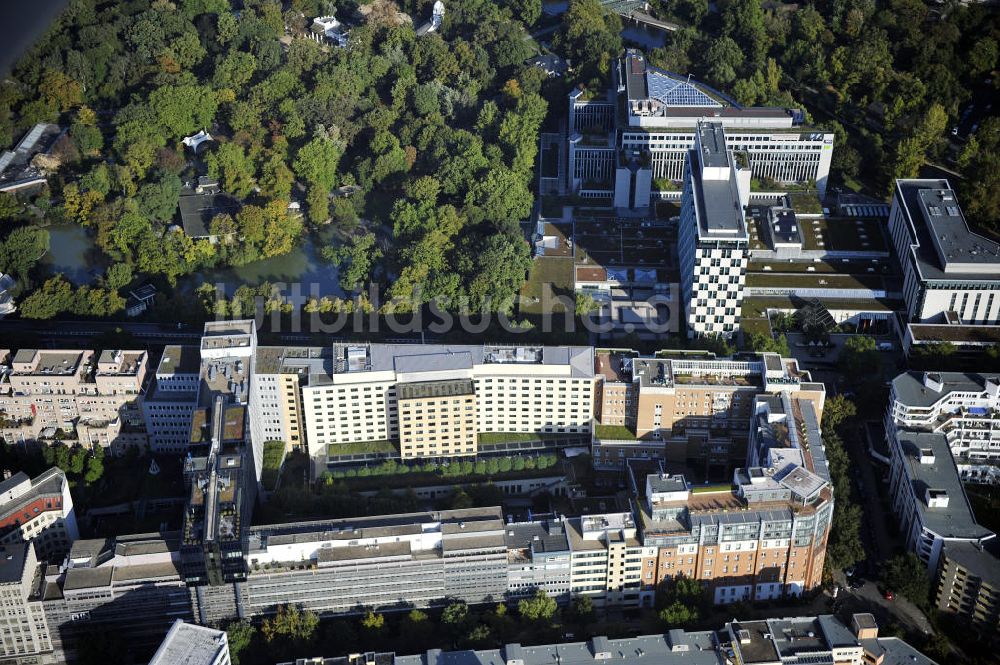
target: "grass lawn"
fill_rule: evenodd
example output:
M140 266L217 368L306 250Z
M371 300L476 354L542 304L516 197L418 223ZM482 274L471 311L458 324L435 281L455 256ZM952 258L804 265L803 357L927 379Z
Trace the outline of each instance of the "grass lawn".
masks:
M262 482L265 488L269 490L273 490L277 483L281 466L285 453L285 442L281 441L268 441L264 443L262 467Z
M691 494L697 494L721 492L732 492L732 485L727 483L719 483L719 484L696 486L691 489Z
M471 473L473 474L448 476L437 473L429 473L421 471L362 477L337 477L336 482L345 484L352 491L362 491L379 490L383 488L400 489L445 485L463 485L478 484L498 480L508 480L558 476L564 473L562 468L558 464L544 469L526 469L515 471L500 472L494 475Z
M329 444L327 451L328 457L332 457L348 455L355 455L369 453L397 453L398 451L394 443L388 440L373 440L369 441L335 444Z
M540 257L533 260L532 266L527 280L521 289L520 312L526 314L542 314L543 301L548 301L553 311L558 312L566 311L565 307L554 300L557 295L572 297L574 285L574 276L573 259L569 257Z
M625 426L615 425L595 425L595 435L598 439L609 440L635 440L636 436L635 432Z
M791 191L787 194L792 207L797 213L804 214L818 214L822 213L822 204L816 192L812 191L804 192L806 191Z
M766 318L743 316L740 321L740 328L744 334L748 335L753 334L762 334L766 335L770 334L770 327ZM746 312L748 311L745 306L742 311Z
M804 305L804 300L787 296L755 296L743 299L742 310L744 316L753 317L764 317L768 308L795 310ZM902 301L883 299L855 299L819 298L820 303L830 309L855 309L869 311L896 311L905 306Z

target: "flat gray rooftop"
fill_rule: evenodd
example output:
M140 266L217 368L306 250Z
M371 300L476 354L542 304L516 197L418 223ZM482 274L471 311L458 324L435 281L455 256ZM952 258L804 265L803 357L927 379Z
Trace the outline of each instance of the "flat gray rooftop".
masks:
M691 164L691 171L694 182L695 199L698 219L698 240L716 241L749 242L749 236L747 231L734 171L724 180L702 179L702 164L703 154L691 149L688 153Z
M935 372L934 375L940 379L944 386L941 392L937 392L924 385L922 372L914 371L908 371L897 376L893 381L893 386L897 399L904 404L911 407L927 407L934 404L952 392L981 392L985 390L986 376L976 373L948 372Z
M959 541L944 543L944 553L946 557L967 570L969 574L979 578L994 589L1000 589L1000 560L995 552L972 543ZM994 546L996 550L995 542L986 541Z
M728 149L726 145L725 134L721 123L706 122L700 124L697 131L701 148L702 166L708 168L724 168L729 166Z
M922 515L924 527L944 538L982 538L992 534L989 530L976 523L972 509L965 494L961 479L944 434L903 430L896 433L904 455L910 487L915 503ZM948 505L944 507L928 507L924 496L929 489L947 492ZM932 463L921 463L921 450L929 450L935 459Z
M215 662L222 650L228 650L226 632L186 623L178 618L171 628L151 660L149 665L202 665Z
M0 583L6 584L11 583L20 583L28 553L28 549L32 545L29 543L10 543L0 547Z
M511 662L518 662L525 665L592 665L596 662L612 665L723 665L725 659L716 649L715 634L711 632L695 632L672 631L668 634L643 636L621 639L609 639L605 637L594 637L588 642L580 642L533 646L509 644L500 649L445 652L433 649L424 654L395 657L394 665L505 665ZM594 659L597 653L607 654L607 658L602 660Z
M548 521L536 521L532 522L523 522L506 525L506 544L509 549L530 549L534 552L544 553L563 552L569 552L570 547L566 527L562 522Z
M157 374L198 374L200 366L200 355L199 348L195 346L168 345L164 349L157 370Z
M915 263L922 277L927 280L950 280L955 279L1000 281L1000 244L972 232L965 219L955 193L946 179L908 179L897 181L897 193L901 195L903 206L913 226L918 247L913 248Z
M333 372L392 371L410 373L471 369L475 365L535 365L568 366L572 377L589 378L594 376L593 346L536 346L528 345L516 346L429 344L374 344L357 346L334 345L333 350ZM365 352L365 357L348 360L343 356L353 350Z

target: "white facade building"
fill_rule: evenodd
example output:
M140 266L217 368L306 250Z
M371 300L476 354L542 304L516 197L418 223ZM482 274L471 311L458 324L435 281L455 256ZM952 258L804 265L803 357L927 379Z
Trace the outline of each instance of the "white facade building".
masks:
M1000 483L1000 376L989 376L952 372L907 372L896 377L892 384L889 410L886 417L886 427L891 440L893 430L902 429L938 434L942 436L955 459L962 481L985 483Z
M21 665L39 665L60 662L53 652L51 632L40 600L35 592L39 565L33 545L28 542L0 546L0 606L4 607L0 615L0 662Z
M1000 378L975 374L906 372L894 379L885 421L891 460L890 497L908 548L920 557L932 571L936 571L943 547L949 543L978 543L995 537L991 531L978 524L964 489L963 480L982 482L1000 482L997 464L1000 460L1000 419L997 408L1000 397Z
M732 336L738 328L747 266L749 237L744 212L749 196L750 171L739 166L732 151L726 147L725 133L720 123L700 124L694 150L689 151L685 173L678 246L681 270L682 298L685 304L688 329L691 334Z
M909 321L913 323L944 323L949 312L963 325L1000 324L1000 244L972 232L969 228L955 194L947 180L927 179L901 179L896 182L889 220L891 236L904 273L904 293Z
M232 661L230 656L227 633L221 630L217 630L185 622L177 618L148 665L231 665Z
M54 467L31 479L24 472L19 472L0 483L0 544L7 545L22 542L34 542L36 554L44 558L62 554L80 537L74 505L67 480L63 471Z
M143 414L150 447L153 452L183 453L190 441L192 415L197 403L199 385L200 359L198 347L169 345L165 347L155 374L155 379L149 389L143 402Z
M570 189L585 197L614 197L616 207L642 208L649 205L649 181L662 179L682 181L687 152L695 146L698 123L704 121L719 122L726 130L726 148L744 155L755 178L772 180L778 183L814 183L821 196L825 194L833 152L834 134L805 127L803 114L799 110L778 108L744 108L721 93L690 79L648 65L640 51L630 49L619 61L615 72L616 86L606 97L594 98L578 88L569 95L569 128L568 157ZM631 197L632 182L618 164L620 155L627 161L638 162L636 185L640 191ZM624 123L616 120L617 99L624 96Z

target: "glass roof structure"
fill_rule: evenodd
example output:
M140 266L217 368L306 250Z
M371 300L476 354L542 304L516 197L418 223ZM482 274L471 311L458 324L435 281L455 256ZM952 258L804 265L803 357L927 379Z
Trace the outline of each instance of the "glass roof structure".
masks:
M683 79L675 78L664 73L650 70L646 72L647 85L649 97L656 99L666 105L674 107L721 107L724 105L700 90L693 84Z

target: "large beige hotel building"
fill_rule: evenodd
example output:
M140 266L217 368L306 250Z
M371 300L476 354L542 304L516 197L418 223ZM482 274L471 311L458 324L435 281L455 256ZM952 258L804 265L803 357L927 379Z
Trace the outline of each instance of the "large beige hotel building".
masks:
M402 459L477 455L482 434L505 435L578 435L583 439L590 436L596 383L592 347L373 344L369 345L337 345L329 349L260 347L256 355L254 390L250 398L253 424L261 436L305 445L318 471L330 458L397 447Z

